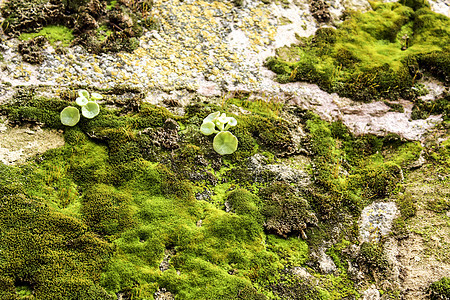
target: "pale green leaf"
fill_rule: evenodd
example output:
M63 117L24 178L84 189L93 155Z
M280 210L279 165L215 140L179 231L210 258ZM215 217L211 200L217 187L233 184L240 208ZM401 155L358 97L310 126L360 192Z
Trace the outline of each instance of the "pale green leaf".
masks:
M100 110L99 105L95 102L93 101L89 101L86 105L81 108L83 116L89 119L93 118L98 115Z
M216 152L222 155L231 154L237 150L238 142L237 138L231 133L228 131L222 131L216 135L213 141L213 147Z
M78 123L80 119L80 115L79 111L76 107L70 106L68 106L61 111L60 115L60 119L62 124L68 126L74 126Z
M210 135L218 131L215 130L215 124L212 122L205 122L201 125L200 130L204 135Z
M79 106L83 106L87 104L88 103L88 99L83 96L78 97L76 98L76 102Z

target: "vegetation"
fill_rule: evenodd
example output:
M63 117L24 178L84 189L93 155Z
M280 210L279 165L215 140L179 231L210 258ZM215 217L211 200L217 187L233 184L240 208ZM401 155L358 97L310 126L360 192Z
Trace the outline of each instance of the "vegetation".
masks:
M448 277L443 277L443 278L431 284L429 289L430 291L431 297L429 297L433 300L449 299L450 297L450 278Z
M67 47L73 41L74 37L72 31L68 28L64 26L52 25L41 28L41 30L35 33L22 33L19 37L20 40L29 40L38 36L44 36L52 45L56 45L57 42L61 42L61 46Z
M181 299L278 299L290 296L293 290L320 299L335 299L358 294L345 268L343 249L357 240L353 220L341 222L340 237L350 241L329 251L340 273L325 275L312 266L310 253L332 234L332 228L345 213L358 217L361 209L375 199L382 199L396 192L401 181L402 169L417 158L422 149L419 144L403 142L396 137L352 136L341 122L327 123L311 113L291 107L283 108L284 114L289 114L290 122L267 108L278 107L269 103L248 115L234 115L230 103L224 103L220 109L237 121L233 131L240 140L239 150L226 157L216 154L208 137L199 132L203 119L220 108L213 104L191 104L183 117L174 116L164 108L142 103L112 111L103 107L97 117L90 120L82 119L72 127L63 127L58 114L63 108L76 102L77 93L64 94L62 99L37 98L33 89L21 89L8 104L0 107L12 123L39 122L50 128L64 129L65 147L51 150L22 166L12 167L1 165L0 173L1 219L0 250L5 260L0 260L2 297L6 299L29 293L40 299L75 299L87 295L93 299L113 299L118 293L139 299L151 299L158 289L165 288ZM247 168L246 163L256 152L264 158L266 164L296 156L301 148L310 153L312 184L306 187L280 178L278 174L268 170L255 181L253 170ZM294 267L305 267L318 281L303 281L291 273ZM384 269L384 262L376 261L369 247L359 262ZM299 142L294 138L293 125L302 127L308 135ZM259 108L246 99L229 100L250 109ZM411 215L406 205L405 214Z
M447 17L431 12L427 1L411 1L392 3L371 2L373 10L365 13L356 12L336 28L319 28L314 37L300 39L299 45L277 49L277 56L268 59L265 65L278 74L279 82L304 81L316 83L327 92L336 92L340 95L363 101L382 98L396 100L399 96L410 100L417 95L414 86L424 71L448 84L450 64L448 44L450 44L449 35L450 22Z

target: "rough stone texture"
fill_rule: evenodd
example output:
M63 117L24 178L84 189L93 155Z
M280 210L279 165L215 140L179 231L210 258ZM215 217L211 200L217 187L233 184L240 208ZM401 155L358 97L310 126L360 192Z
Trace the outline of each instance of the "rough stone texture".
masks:
M310 176L305 168L310 162L307 157L301 157L293 158L294 163L290 163L289 165L283 163L275 164L267 164L265 161L265 157L259 154L255 154L255 155L249 158L247 162L247 166L249 171L256 182L262 181L262 174L267 174L268 171L274 176L276 181L283 181L287 183L294 183L299 186L306 187L312 184Z
M7 165L25 162L27 158L32 157L37 154L42 153L50 149L60 147L64 145L64 140L61 132L54 130L44 130L37 126L35 127L25 127L11 128L5 123L0 123L0 162Z
M313 276L307 272L306 268L295 266L297 267L293 267L291 271L293 275L295 275L302 278L307 279Z
M416 215L406 221L409 234L406 238L401 239L389 238L384 245L384 250L392 268L392 276L389 280L391 287L400 289L405 300L416 300L429 299L427 290L430 284L450 274L450 235L449 216L445 213L436 213L427 209L427 202L435 199L444 198L450 196L450 189L447 181L438 178L440 174L430 173L425 166L412 172L404 184L406 189L405 193L410 193L417 206Z
M337 270L336 266L331 257L326 254L324 249L323 248L319 248L317 254L311 255L316 257L320 271L324 274L328 274L333 272Z
M372 285L369 289L365 290L362 295L362 300L380 300L380 292L376 289L374 285Z
M13 86L0 85L0 104L11 95L15 86L24 85L46 85L62 88L68 85L79 84L105 88L120 84L126 84L144 89L148 95L146 101L157 103L174 99L183 104L197 95L208 96L220 96L239 91L265 94L269 97L277 96L283 101L291 101L305 108L310 108L326 119L341 120L356 134L372 133L381 135L395 133L408 140L421 140L424 134L440 120L436 115L425 120L409 121L412 104L405 102L405 113L388 112L389 108L383 104L361 104L323 92L316 85L300 83L290 84L280 84L274 81L274 74L263 66L264 59L275 54L274 49L297 42L296 36L311 36L319 26L310 11L309 1L304 0L263 3L259 0L246 1L242 6L236 7L229 1L201 1L155 0L151 14L162 25L160 30L147 31L140 39L140 47L132 53L105 54L93 56L80 47L69 48L66 54L56 53L52 46L48 45L42 50L43 64L36 66L25 63L17 51L18 39L0 39L0 53L5 58L0 64L0 78ZM333 24L340 23L339 18L345 10L369 10L370 6L367 0L326 0ZM447 0L431 0L431 8L448 16L450 4ZM441 87L433 83L428 100L434 99Z
M174 300L175 298L173 294L165 289L166 288L162 288L155 292L154 297L155 295L155 300Z
M359 222L361 242L378 242L382 236L386 236L391 230L392 222L397 215L398 214L398 210L394 202L376 202L364 208L361 214L361 217Z

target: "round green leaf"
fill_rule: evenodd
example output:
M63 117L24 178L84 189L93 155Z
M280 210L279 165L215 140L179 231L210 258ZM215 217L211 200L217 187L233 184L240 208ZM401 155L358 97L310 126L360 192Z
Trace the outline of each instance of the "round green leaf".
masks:
M78 97L76 98L76 102L79 106L83 106L87 104L88 103L88 99L83 96Z
M238 142L237 138L231 133L228 131L222 131L216 135L213 141L213 147L216 152L222 155L231 154L237 150Z
M88 101L88 103L84 106L81 108L83 116L89 119L93 118L98 115L100 110L99 106L96 102L92 101Z
M91 96L92 99L95 100L99 100L103 99L103 96L101 94L97 93L92 93Z
M237 120L233 117L229 117L228 124L230 126L236 126L237 124Z
M76 107L70 106L68 106L61 111L60 115L61 123L64 125L69 126L73 126L77 124L78 123L80 119L80 115L79 111Z
M229 120L230 118L225 116L227 115L224 113L222 113L220 117L217 118L217 122L221 123L222 124L226 124Z
M218 131L215 130L215 124L212 122L205 122L201 125L200 130L204 135L210 135Z
M89 92L86 90L78 90L78 94L80 97L84 97L89 100L90 98Z
M218 111L213 113L212 113L207 116L203 121L203 123L207 122L211 122L220 115L220 111Z

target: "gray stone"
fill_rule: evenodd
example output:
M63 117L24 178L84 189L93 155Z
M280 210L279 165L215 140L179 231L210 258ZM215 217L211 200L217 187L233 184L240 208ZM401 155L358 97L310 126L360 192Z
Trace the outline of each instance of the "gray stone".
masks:
M375 285L372 285L370 288L364 291L362 296L362 300L380 300L380 292L376 289Z
M398 216L398 210L396 204L393 202L375 202L368 206L363 209L359 222L359 229L360 237L362 242L378 242L382 236L386 236L391 230L392 223L394 219Z

